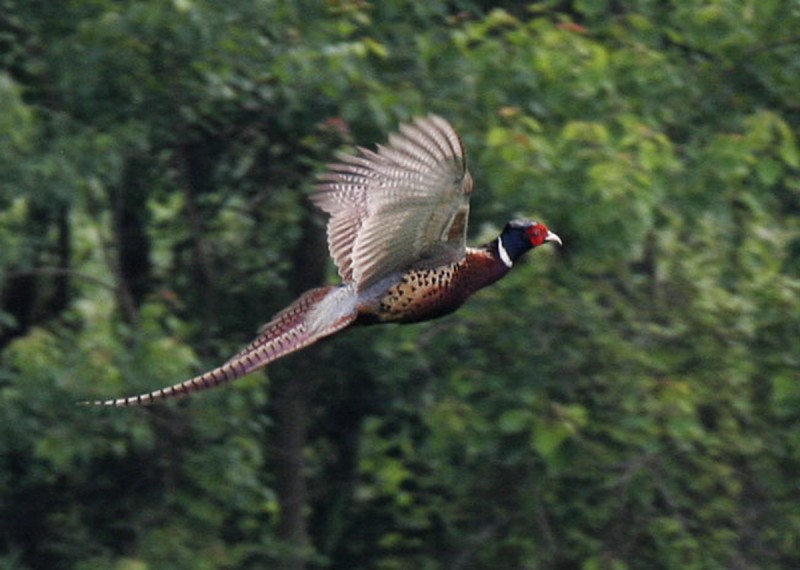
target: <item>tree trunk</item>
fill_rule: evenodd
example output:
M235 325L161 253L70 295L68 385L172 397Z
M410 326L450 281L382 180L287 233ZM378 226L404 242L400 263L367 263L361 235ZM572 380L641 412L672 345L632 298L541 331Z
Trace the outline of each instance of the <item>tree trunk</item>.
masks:
M276 419L278 451L275 455L276 465L276 484L281 515L278 535L288 548L279 568L290 570L303 570L310 551L310 544L308 532L308 515L310 510L307 483L304 471L304 449L307 443L309 423L309 408L315 385L314 376L318 368L308 354L316 348L311 347L276 367L278 380L275 390ZM328 256L324 233L310 213L304 219L302 235L293 256L293 272L291 278L292 293L296 296L308 289L320 285L324 280Z
M308 438L309 406L311 384L309 380L307 360L297 358L292 360L297 367L292 367L292 377L286 376L278 385L276 420L277 425L276 486L280 508L279 538L284 542L287 548L280 567L287 570L304 570L305 561L310 553L307 523L308 507L308 490L304 470L304 449Z
M179 158L185 185L186 210L193 243L193 278L198 285L200 297L197 307L202 317L203 326L202 330L203 338L202 352L206 353L212 345L219 316L218 298L219 288L215 277L217 273L213 260L212 248L206 236L203 212L198 202L199 197L214 191L214 177L213 166L216 162L218 151L217 141L199 140L185 145L180 149Z
M15 338L23 335L35 324L59 317L69 303L70 264L72 247L68 207L63 205L52 208L32 203L27 216L26 230L30 236L30 242L35 244L27 261L31 267L18 270L7 270L0 281L0 311L13 317L13 325L2 323L0 327L0 349ZM48 238L54 225L56 229L56 240L53 244ZM46 265L53 253L57 260L55 267Z
M148 189L143 177L146 170L146 162L137 158L129 158L125 165L120 186L112 190L113 228L116 254L112 262L117 288L117 298L123 317L130 322L136 318L136 312L149 291L151 269L150 256L150 241L146 230L148 221L147 206Z

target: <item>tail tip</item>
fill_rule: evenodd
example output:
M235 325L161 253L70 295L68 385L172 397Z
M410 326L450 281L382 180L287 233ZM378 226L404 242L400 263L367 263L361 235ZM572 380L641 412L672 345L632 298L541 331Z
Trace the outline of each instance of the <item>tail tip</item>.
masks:
M103 400L85 400L76 402L75 404L80 407L140 407L152 404L154 401L152 394L142 394L144 395Z

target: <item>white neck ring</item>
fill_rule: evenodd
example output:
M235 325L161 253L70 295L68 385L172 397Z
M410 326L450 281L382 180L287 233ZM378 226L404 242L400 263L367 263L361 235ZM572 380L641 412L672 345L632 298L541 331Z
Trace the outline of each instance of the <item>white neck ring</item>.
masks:
M513 262L510 257L502 241L502 237L498 237L497 245L499 256L501 260L504 264L509 269L513 266Z

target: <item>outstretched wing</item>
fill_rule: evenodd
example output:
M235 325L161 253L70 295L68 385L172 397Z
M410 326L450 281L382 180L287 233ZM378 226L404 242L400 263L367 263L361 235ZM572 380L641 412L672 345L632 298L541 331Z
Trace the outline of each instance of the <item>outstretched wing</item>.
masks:
M328 173L322 175L311 200L330 216L327 231L329 249L343 280L360 291L393 273L415 267L435 266L455 262L463 258L472 181L466 166L466 158L461 140L451 125L441 117L431 115L400 126L399 132L391 135L386 146L378 145L377 152L358 147L358 154L339 156L340 162L330 165Z

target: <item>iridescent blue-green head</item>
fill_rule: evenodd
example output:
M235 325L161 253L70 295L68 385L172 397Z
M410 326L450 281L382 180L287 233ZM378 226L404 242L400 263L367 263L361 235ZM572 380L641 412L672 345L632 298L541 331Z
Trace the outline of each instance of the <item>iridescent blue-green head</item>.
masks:
M542 223L524 219L518 219L508 222L499 236L497 245L500 258L507 267L511 267L518 258L531 249L547 242L553 242L563 245L560 237L551 231Z

